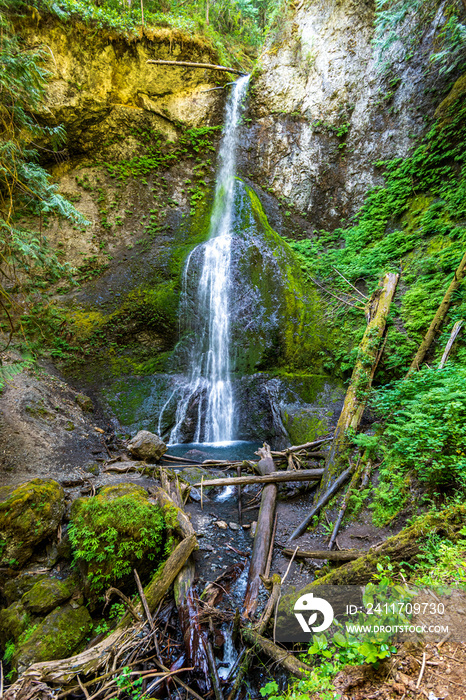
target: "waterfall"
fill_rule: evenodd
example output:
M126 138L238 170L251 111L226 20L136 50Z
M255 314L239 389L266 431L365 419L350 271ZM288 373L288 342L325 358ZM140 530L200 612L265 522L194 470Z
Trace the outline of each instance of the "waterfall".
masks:
M188 422L194 430L194 442L220 443L233 440L235 427L235 407L230 375L230 309L229 304L231 273L232 224L234 215L234 204L238 127L242 111L242 100L246 93L249 76L244 76L235 82L226 106L224 130L220 146L214 201L208 240L193 250L187 259L183 275L180 324L184 328L193 330L194 340L190 355L188 380L180 387L174 427L170 433L169 444L182 443ZM192 267L199 265L198 285L194 292L190 288ZM160 426L165 406L163 406L159 421Z

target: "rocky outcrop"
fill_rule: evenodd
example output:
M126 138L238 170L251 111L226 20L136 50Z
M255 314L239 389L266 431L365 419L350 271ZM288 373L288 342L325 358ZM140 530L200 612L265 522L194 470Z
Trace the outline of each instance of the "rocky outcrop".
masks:
M216 116L215 108L222 100L217 91L205 92L220 78L217 72L146 64L148 59L182 60L212 63L216 58L215 51L206 39L165 28L145 29L140 36L128 36L103 29L96 30L77 21L60 21L50 16L38 17L36 13L29 23L21 22L21 33L29 46L43 46L49 75L47 97L41 119L49 125L64 124L67 135L67 147L70 153L86 153L94 157L104 151L110 158L127 156L136 150L137 143L131 130L142 128L159 132L174 141L181 125L191 127L209 124Z
M410 42L396 42L380 63L373 46L375 2L371 0L313 0L292 5L282 15L272 41L262 54L253 80L250 113L252 124L244 130L245 147L243 170L257 183L285 200L306 216L311 226L310 230L323 228L332 229L345 223L358 210L368 189L382 182L378 160L406 156L415 138L424 132L444 84L428 60L433 44L433 33L445 20L440 10L423 20L422 36L412 35ZM381 69L386 60L391 60L391 68L385 72ZM412 28L405 23L401 33L407 34Z
M55 534L64 512L64 493L61 485L52 480L35 479L16 488L12 486L5 486L0 488L0 565L20 568L31 556L35 547L48 537Z

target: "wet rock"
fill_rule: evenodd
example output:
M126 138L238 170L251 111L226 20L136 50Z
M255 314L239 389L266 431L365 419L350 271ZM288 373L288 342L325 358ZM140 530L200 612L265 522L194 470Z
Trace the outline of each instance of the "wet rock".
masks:
M94 410L92 401L89 397L84 394L80 393L79 392L76 396L76 402L81 409L86 412L93 412L93 409Z
M205 460L210 458L211 457L207 453L200 450L194 449L192 449L187 452L186 453L183 457L200 462L201 463Z
M218 528L224 530L228 529L228 525L225 521L219 520L220 521L216 521L215 524Z
M47 578L36 583L21 599L21 603L31 614L45 615L50 612L71 597L74 588L67 582L52 578Z
M0 565L18 568L29 559L33 552L34 547L48 537L55 534L64 512L64 492L62 487L54 480L35 479L16 488L12 486L0 487Z
M239 524L234 522L230 522L229 525L230 529L234 530L235 531L239 530L240 528Z
M18 646L13 660L13 664L20 674L34 663L39 662L65 658L71 655L90 632L92 627L92 620L86 607L82 606L75 608L67 604L49 613L37 627L26 642Z
M0 645L4 647L7 641L12 640L16 642L29 623L30 617L21 602L15 602L8 607L0 611Z
M134 438L128 443L128 448L133 457L146 461L153 462L159 461L168 448L167 447L160 437L148 431L143 430L138 432Z
M194 466L182 470L179 474L182 480L192 485L201 482L202 480L207 481L216 477L216 473L210 471L201 467ZM217 487L209 486L203 486L203 492L210 492ZM200 491L199 494L200 497Z
M85 468L86 472L91 474L94 476L98 476L100 472L100 468L98 463L94 462L92 463L91 463Z

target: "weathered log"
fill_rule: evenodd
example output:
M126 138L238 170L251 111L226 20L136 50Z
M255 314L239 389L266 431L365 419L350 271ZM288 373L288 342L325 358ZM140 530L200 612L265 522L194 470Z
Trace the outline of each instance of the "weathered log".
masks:
M390 306L398 284L399 275L394 273L387 273L382 280L381 285L372 296L366 307L367 326L362 340L359 347L358 356L346 395L342 411L339 418L331 447L325 463L325 468L318 497L327 490L333 478L339 474L347 460L346 454L348 446L347 431L353 432L357 430L367 402L368 395L380 356L379 351L380 342L384 333Z
M217 668L212 646L208 639L206 645L207 656L212 682L213 687L216 700L224 700Z
M162 508L169 508L176 509L176 516L177 528L183 537L188 537L196 534L191 522L185 512L177 505L175 503L170 495L161 487L152 487L151 492L155 497Z
M281 577L277 574L273 574L271 578L264 582L265 587L271 587L271 593L260 619L256 627L257 634L263 635L267 627L269 621L274 611L280 597L281 585Z
M201 482L204 487L211 486L235 486L249 484L267 484L284 482L305 481L319 480L322 476L324 471L323 469L311 469L307 470L299 470L275 472L266 474L226 478L220 478ZM200 488L201 481L193 485Z
M466 253L465 253L444 296L440 305L413 359L408 372L408 376L414 371L418 370L424 359L430 347L448 312L454 292L458 290L466 274Z
M327 549L332 550L333 546L336 541L337 535L349 502L352 492L356 485L360 477L361 473L362 461L360 456L346 493L344 497L336 520L334 526L332 534Z
M295 658L291 652L278 646L258 633L254 630L250 628L244 628L242 631L242 636L245 642L251 646L256 650L260 650L276 662L280 664L286 671L302 679L306 679L311 670L311 667L301 662Z
M197 683L201 691L204 695L209 692L211 688L207 648L207 636L199 621L198 597L194 590L193 585L195 574L195 565L192 556L176 578L174 586L175 601L177 606L179 621L182 633L188 662L195 668Z
M428 513L411 526L406 528L396 535L389 538L382 544L370 550L354 561L343 565L323 577L316 580L315 585L332 584L330 585L364 584L369 582L377 571L377 565L381 559L388 557L395 570L404 562L416 562L417 557L425 543L427 537L436 533L442 537L454 542L463 537L460 532L466 524L466 505L462 504L449 507L440 512Z
M315 515L322 509L331 498L347 480L350 476L354 467L350 467L343 472L321 497L317 503L303 521L297 527L289 539L289 543L303 534Z
M363 556L364 552L357 550L341 550L337 551L319 550L306 550L287 548L283 548L282 553L287 556L292 556L296 551L295 558L304 558L323 559L333 561L351 561Z
M182 61L176 61L158 60L152 59L154 60L147 60L146 63L148 64L165 65L177 67L197 68L213 70L225 72L229 72L237 75L244 76L248 74L236 69L219 65L203 63L199 63Z
M116 648L131 639L137 640L144 623L132 624L132 617L127 613L117 627L109 636L94 646L74 656L65 659L35 663L24 672L18 682L29 678L39 681L61 685L68 685L77 675L84 676L93 673L110 662ZM175 549L161 568L154 576L144 591L150 611L152 614L165 595L197 544L195 535L183 540ZM137 613L142 615L142 604L138 604L135 608Z
M441 361L439 365L439 369L443 368L448 358L451 351L453 345L462 327L464 322L463 320L458 320L454 325L451 334L444 351Z
M260 510L258 516L253 548L251 558L243 611L243 616L247 618L253 615L257 607L260 582L260 575L265 573L271 541L271 535L274 521L277 492L276 484L268 484L263 487ZM270 447L264 443L264 447L258 451L261 458L258 464L258 469L262 475L271 474L276 469L270 451Z

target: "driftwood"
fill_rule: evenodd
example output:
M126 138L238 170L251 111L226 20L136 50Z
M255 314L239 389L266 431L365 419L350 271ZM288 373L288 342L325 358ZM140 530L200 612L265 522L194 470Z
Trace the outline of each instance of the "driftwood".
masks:
M284 471L255 476L254 475L228 478L222 478L207 480L194 484L195 487L200 487L202 482L203 487L212 486L234 486L250 484L267 484L283 482L298 481L310 481L314 480L318 481L322 476L324 469L313 469L309 470L304 470Z
M368 394L380 356L379 350L380 342L384 333L390 306L398 284L399 275L394 273L387 273L384 277L380 287L372 296L366 307L367 326L359 348L358 356L347 392L341 414L338 421L330 451L326 460L325 469L320 488L320 493L324 492L329 486L333 478L338 475L347 461L346 454L348 446L347 432L357 430L367 402Z
M315 515L326 505L331 498L347 480L350 476L353 470L353 467L349 467L339 476L322 496L303 521L297 527L289 539L290 542L303 534Z
M152 59L154 60L147 60L146 63L148 64L165 65L177 67L197 68L213 70L225 72L229 72L237 75L244 76L248 74L236 69L219 65L203 63L199 63L180 61L176 61L158 60Z
M464 321L459 319L454 325L451 334L444 351L441 361L439 365L439 369L443 368L448 358L451 351L453 345L456 339L462 328Z
M285 670L301 679L306 679L311 670L311 667L301 662L295 658L291 652L278 646L271 641L267 639L251 628L244 628L242 631L242 636L245 642L256 650L260 650L276 662L278 662Z
M440 305L413 359L407 376L414 371L418 370L424 359L430 347L448 312L454 292L459 288L466 274L466 253L465 253L444 296Z
M271 542L271 535L274 521L277 491L276 484L268 484L263 487L260 510L258 517L253 548L244 603L243 616L247 618L254 614L258 603L258 595L260 584L260 575L265 573ZM259 471L264 475L274 472L275 466L268 445L264 443L264 447L259 449L258 453L261 458L258 464Z
M116 648L132 639L137 640L144 623L132 624L132 618L128 613L112 633L96 645L74 656L60 660L35 663L22 674L20 681L25 683L28 679L61 685L68 685L78 675L83 676L94 674L101 668L110 662ZM159 571L144 590L149 609L152 614L163 599L171 585L196 546L196 539L194 535L182 541L175 549ZM142 614L142 605L140 604L135 607L137 614Z
M314 550L316 551L287 548L283 548L282 553L287 556L291 556L295 555L296 558L309 558L333 561L351 561L363 556L363 552L356 550L342 550L338 551Z

